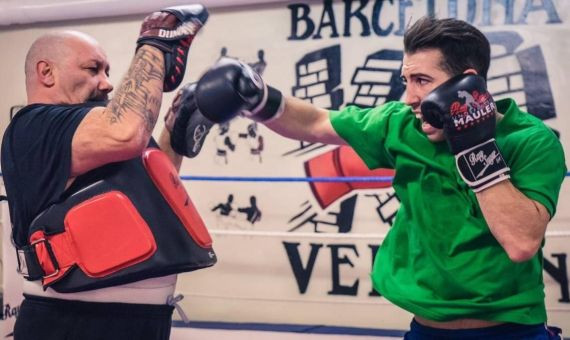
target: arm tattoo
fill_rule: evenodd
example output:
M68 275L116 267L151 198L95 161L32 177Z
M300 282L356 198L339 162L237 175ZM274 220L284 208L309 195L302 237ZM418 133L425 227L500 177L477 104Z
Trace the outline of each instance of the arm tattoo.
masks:
M159 113L161 103L162 89L157 87L158 84L162 85L164 77L164 64L163 60L153 53L141 47L136 54L130 68L111 102L109 106L111 114L109 118L110 124L118 123L122 121L123 116L129 112L137 115L143 120L145 130L150 133L153 129Z

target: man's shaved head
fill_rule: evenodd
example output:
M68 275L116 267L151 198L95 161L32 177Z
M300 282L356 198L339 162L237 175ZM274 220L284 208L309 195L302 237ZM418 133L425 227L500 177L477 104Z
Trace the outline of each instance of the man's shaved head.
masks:
M45 34L36 39L31 46L26 56L25 63L25 74L27 80L35 76L37 63L42 60L46 60L55 63L60 64L66 60L72 53L70 42L82 40L93 44L98 45L97 41L90 36L84 33L76 31L60 31Z
M31 46L26 56L25 65L26 86L29 102L41 102L74 103L88 100L106 98L110 84L105 84L101 87L96 77L101 77L96 73L101 72L108 75L102 80L108 83L108 76L109 68L106 56L99 44L94 38L84 33L76 31L59 31L45 34L36 39Z

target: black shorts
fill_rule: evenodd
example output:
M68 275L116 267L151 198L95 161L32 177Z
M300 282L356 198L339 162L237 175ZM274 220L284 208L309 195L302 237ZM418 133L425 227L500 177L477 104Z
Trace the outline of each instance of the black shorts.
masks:
M111 303L103 303L72 301L26 295L21 305L14 328L14 340L122 340L129 339L152 340L169 340L172 318L174 306L162 305Z

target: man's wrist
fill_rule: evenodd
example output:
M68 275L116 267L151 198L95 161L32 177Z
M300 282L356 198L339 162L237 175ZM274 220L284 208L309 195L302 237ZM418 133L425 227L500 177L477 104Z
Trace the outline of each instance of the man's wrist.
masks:
M457 168L462 178L474 192L478 192L510 178L510 170L497 146L494 137L468 149L460 152L455 155Z
M264 85L263 97L260 101L251 111L243 111L242 114L247 117L255 121L262 122L268 122L277 118L283 113L284 109L284 97L280 91L270 86Z

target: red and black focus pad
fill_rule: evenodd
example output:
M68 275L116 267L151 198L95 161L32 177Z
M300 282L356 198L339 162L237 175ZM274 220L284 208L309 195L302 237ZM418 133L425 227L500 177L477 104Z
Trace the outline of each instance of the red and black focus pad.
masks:
M101 194L83 202L69 210L64 219L65 232L51 235L46 234L42 231L36 231L30 237L30 244L34 245L38 261L44 273L43 281L44 287L60 279L76 264L87 276L97 278L106 276L147 259L155 253L157 246L150 228L138 212L134 205L123 193L116 191Z
M210 130L214 123L201 114L196 105L195 94L196 83L189 83L182 86L179 90L165 119L165 125L170 132L170 141L172 149L179 154L191 158L196 157L200 152L206 138Z
M307 177L311 178L322 177L329 177L392 176L394 175L394 171L390 169L380 169L370 170L352 148L346 146L342 146L308 160L305 164L305 170ZM392 184L389 180L385 182L310 182L312 192L322 208L326 208L337 200L353 190L364 189L390 188Z
M202 219L185 189L179 178L178 173L167 155L158 149L154 148L147 148L143 154L143 163L150 177L170 206L196 244L203 248L209 248L212 244L212 239Z
M137 41L137 49L144 44L151 45L159 49L164 53L165 67L164 92L168 92L176 89L183 79L185 72L188 51L195 36L207 20L209 15L205 7L199 4L188 5L169 7L152 13L143 20L139 37Z

